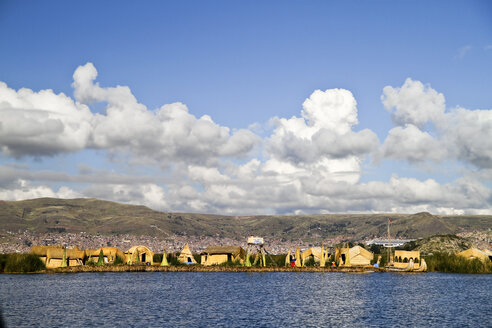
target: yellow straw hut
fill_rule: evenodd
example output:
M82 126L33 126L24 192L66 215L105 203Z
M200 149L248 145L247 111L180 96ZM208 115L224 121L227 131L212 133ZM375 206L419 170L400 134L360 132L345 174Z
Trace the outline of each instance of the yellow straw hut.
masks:
M313 247L306 250L301 254L302 262L303 263L305 263L309 258L313 258L315 262L316 263L320 263L320 265L322 261L325 262L326 261L327 251L325 251L324 247ZM324 262L323 264L324 267Z
M47 250L46 257L46 268L55 268L67 266L78 266L83 265L83 261L85 256L85 252L80 250L76 247L70 249L66 249L59 247L61 248L51 248Z
M101 247L103 248L95 249L86 249L85 252L87 260L88 261L92 261L96 263L98 262L99 256L102 249L103 254L104 262L104 263L108 264L112 264L116 259L116 257L120 257L123 261L125 258L125 254L120 250L116 247Z
M374 254L358 245L351 248L345 248L337 249L335 256L336 262L346 266L365 266L370 265L370 262L374 259Z
M201 252L201 264L207 266L221 264L227 262L234 262L239 261L242 265L245 260L246 254L245 250L239 246L210 246Z
M153 264L153 259L154 253L150 249L145 246L140 245L138 246L134 246L124 253L125 257L125 262L129 264L143 264L148 263Z
M190 263L197 264L189 247L188 244L186 244L183 249L180 253L179 258L178 256L178 261L182 263Z
M45 265L47 264L47 253L49 249L63 249L63 247L61 246L33 246L31 249L31 253L34 254L38 255Z
M458 253L457 254L457 255L471 260L474 259L478 259L485 262L491 261L492 257L492 255L489 251L485 250L480 250L476 248L471 248Z

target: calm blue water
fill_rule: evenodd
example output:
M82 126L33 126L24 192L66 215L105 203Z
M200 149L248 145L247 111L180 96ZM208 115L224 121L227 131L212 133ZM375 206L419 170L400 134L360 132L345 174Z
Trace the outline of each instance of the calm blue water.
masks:
M492 327L491 283L492 275L426 274L402 274L284 273L90 273L68 274L0 275L0 302L5 322L8 327L81 327L101 326L110 327L280 327L284 326L303 327Z

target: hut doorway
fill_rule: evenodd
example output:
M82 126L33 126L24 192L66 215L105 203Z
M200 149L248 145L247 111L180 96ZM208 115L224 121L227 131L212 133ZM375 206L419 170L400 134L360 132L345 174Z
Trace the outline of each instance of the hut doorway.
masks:
M145 263L146 261L146 254L144 253L142 253L142 262Z
M346 260L346 255L345 254L341 254L341 256L343 264L345 264Z

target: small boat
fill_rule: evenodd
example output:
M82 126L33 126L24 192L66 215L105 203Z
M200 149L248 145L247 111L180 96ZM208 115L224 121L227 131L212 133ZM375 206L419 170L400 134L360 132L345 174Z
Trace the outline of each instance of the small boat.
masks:
M415 267L413 260L409 261L407 266L405 267L396 267L393 265L385 266L386 270L390 272L423 272L427 271L427 267L426 263L424 259L421 259L421 264L417 267Z

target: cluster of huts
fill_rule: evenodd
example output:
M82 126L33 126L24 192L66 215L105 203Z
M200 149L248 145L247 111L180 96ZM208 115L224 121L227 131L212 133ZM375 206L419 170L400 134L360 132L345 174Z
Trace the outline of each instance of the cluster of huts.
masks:
M92 249L80 250L77 246L66 248L59 246L33 246L30 252L39 256L46 266L48 268L54 268L70 266L78 266L93 263L103 262L103 264L112 264L119 259L120 263L133 264L148 263L153 264L154 253L147 246L135 246L124 252L116 247L103 247L96 249Z
M81 250L77 247L66 248L59 246L33 246L31 252L38 255L48 268L85 265L90 263L107 264L121 263L126 264L141 264L154 265L154 252L145 246L140 245L132 247L124 252L115 247L103 247L96 249ZM338 248L330 247L313 247L301 252L299 248L294 252L289 251L285 259L285 266L302 267L313 262L320 266L367 266L375 264L379 265L380 257L376 259L375 254L358 245L353 247ZM239 246L209 246L200 253L200 264L205 266L218 265L228 262L235 262L245 266L252 266L251 253ZM411 251L395 250L391 264L396 268L406 268L411 261L417 270L422 262L419 251ZM472 248L457 254L470 259L477 258L484 261L490 261L492 253ZM178 262L186 264L198 264L187 243L177 257ZM264 254L257 252L253 264L259 260L260 265L265 266L266 262ZM168 265L165 250L160 265Z

